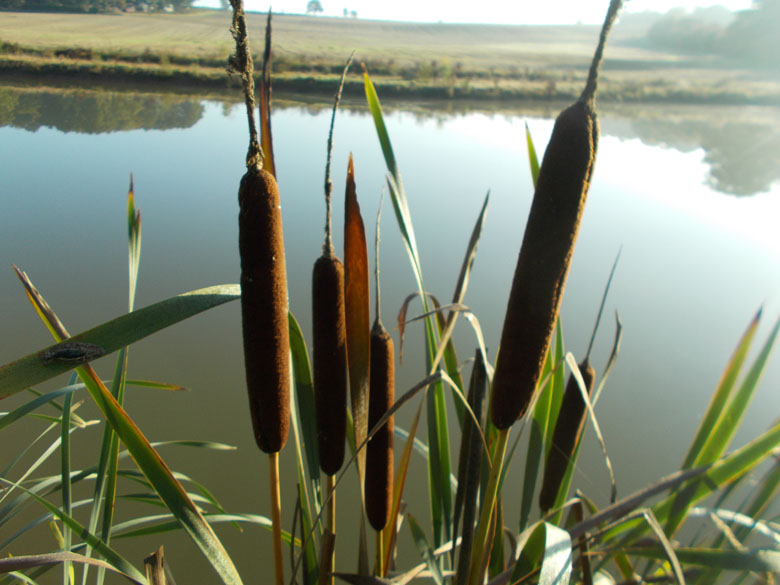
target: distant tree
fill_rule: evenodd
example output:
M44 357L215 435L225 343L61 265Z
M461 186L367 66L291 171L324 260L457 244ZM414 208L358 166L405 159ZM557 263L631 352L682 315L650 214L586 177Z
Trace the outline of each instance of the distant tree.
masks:
M306 13L309 14L315 14L323 12L323 7L320 0L309 0L307 4Z
M348 17L349 13L348 9L346 7L344 8L343 9L343 17L346 18Z
M358 15L357 11L353 9L353 10L350 11L350 17L354 19L355 19L359 16Z
M229 0L220 0L220 9L225 11L230 9L230 5Z
M775 68L780 68L777 56L780 52L780 37L777 33L777 24L780 20L780 0L756 0L753 4L753 8L739 12L731 25L727 28L721 50L726 56L743 58L747 63L758 64Z

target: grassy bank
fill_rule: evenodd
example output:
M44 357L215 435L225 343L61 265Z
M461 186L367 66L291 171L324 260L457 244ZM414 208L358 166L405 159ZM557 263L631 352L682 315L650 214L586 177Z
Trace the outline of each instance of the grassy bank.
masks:
M356 49L356 59L365 62L383 95L427 98L569 100L580 92L597 26L504 26L395 23L286 15L277 15L274 24L274 72L276 88L292 91L331 94L346 55ZM177 89L219 91L233 84L224 71L230 48L223 32L229 27L228 14L216 11L195 11L188 14L139 14L99 15L4 13L0 25L0 77L33 80L43 77L76 83L141 84ZM617 28L614 45L608 51L600 97L610 101L738 103L780 104L780 81L764 74L739 70L704 58L655 52L638 46L636 32ZM347 83L347 94L358 94L363 86L356 67ZM262 36L264 15L250 15L250 27L256 39Z

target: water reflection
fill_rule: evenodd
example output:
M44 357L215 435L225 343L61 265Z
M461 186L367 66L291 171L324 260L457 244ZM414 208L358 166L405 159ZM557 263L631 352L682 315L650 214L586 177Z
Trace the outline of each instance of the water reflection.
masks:
M601 104L602 134L627 139L638 139L649 145L659 145L685 152L701 149L709 171L705 181L712 188L726 194L744 196L768 191L772 184L780 180L780 111L775 108L729 108L718 106L654 106ZM136 129L166 129L191 127L202 118L203 110L202 98L169 94L151 94L80 90L46 90L0 87L0 126L10 126L33 131L43 127L90 134ZM552 103L526 104L516 108L502 102L420 102L387 101L386 110L402 109L408 112L420 123L434 120L441 124L456 117L477 112L503 116L551 118L561 109ZM274 101L277 112L293 107L314 117L332 106L320 98L296 96L292 99L281 96ZM365 111L364 103L358 97L344 102L344 109ZM224 116L240 103L226 99L221 103Z
M708 111L704 108L691 108L678 112L660 111L632 118L631 130L644 144L665 146L683 152L701 149L705 152L704 160L709 168L707 180L710 187L724 193L741 196L767 191L774 182L780 180L780 112L773 108L741 110L718 108Z
M42 127L52 127L62 131L92 134L139 129L162 129L189 128L199 121L203 113L203 107L200 101L173 95L157 95L129 93L66 91L35 91L0 87L0 126L9 126L34 131Z

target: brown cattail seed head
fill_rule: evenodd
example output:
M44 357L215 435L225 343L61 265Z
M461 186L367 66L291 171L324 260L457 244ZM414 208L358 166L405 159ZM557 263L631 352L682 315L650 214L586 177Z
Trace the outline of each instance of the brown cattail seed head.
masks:
M392 506L394 462L393 444L394 424L392 416L372 437L367 445L365 487L365 497L366 513L372 527L378 531L384 529L388 521ZM395 384L394 373L394 345L391 337L378 321L372 329L370 351L369 429L374 427L394 403Z
M545 512L553 506L567 467L581 438L587 416L585 403L579 386L574 376L570 374L562 401L550 448L548 452L539 502L541 510ZM593 394L595 371L586 358L579 366L589 397Z
M287 290L280 199L276 181L270 173L257 168L250 168L242 178L239 190L239 246L241 261L241 303L246 377L255 439L261 450L267 453L279 452L286 442L289 428L290 371Z
M334 475L342 466L345 449L347 381L347 370L345 314L344 269L342 262L336 256L321 256L315 263L313 273L313 378L317 420L319 457L321 470L328 475Z
M565 109L556 120L550 141L544 155L511 289L492 389L491 420L498 429L507 429L527 410L538 382L556 320L587 194L595 156L598 137L598 121L589 103L580 101Z

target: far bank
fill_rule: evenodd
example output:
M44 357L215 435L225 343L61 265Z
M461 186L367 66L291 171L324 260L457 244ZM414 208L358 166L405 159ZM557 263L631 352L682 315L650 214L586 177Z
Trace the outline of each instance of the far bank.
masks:
M517 26L420 24L284 15L273 16L274 87L281 90L318 95L332 95L345 59L355 49L357 62L364 62L379 90L386 97L474 100L572 100L580 93L598 26ZM228 13L199 9L185 14L91 14L0 13L0 80L76 86L145 86L155 90L191 93L232 92L235 82L225 72L230 47L225 34L230 24ZM618 26L607 53L600 89L600 100L614 102L746 104L780 105L780 79L766 71L749 71L711 58L654 51L641 45L641 30ZM261 47L266 15L249 14L256 47ZM361 68L355 66L347 82L347 94L362 94Z

